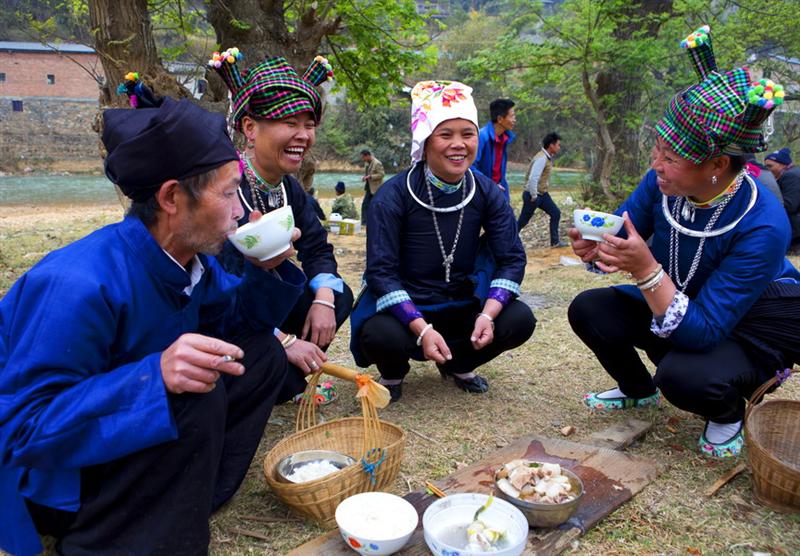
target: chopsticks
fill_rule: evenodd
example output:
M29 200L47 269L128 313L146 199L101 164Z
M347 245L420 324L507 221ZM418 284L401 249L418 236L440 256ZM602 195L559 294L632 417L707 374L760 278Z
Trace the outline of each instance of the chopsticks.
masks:
M438 497L439 498L445 497L446 493L428 481L426 481L425 485L427 490L432 494Z

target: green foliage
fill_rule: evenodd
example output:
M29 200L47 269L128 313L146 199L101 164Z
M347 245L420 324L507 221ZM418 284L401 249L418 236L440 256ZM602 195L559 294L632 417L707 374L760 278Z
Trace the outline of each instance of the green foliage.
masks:
M411 72L432 66L436 59L436 49L430 43L426 27L427 19L416 13L415 4L412 0L385 0L343 1L328 1L329 18L341 18L342 33L326 35L324 42L332 54L338 85L346 87L347 95L361 106L388 106L392 97L400 93L406 84L405 77Z

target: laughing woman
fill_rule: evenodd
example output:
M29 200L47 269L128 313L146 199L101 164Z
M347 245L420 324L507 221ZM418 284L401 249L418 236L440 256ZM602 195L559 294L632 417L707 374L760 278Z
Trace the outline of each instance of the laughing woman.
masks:
M700 451L712 457L737 456L743 444L742 427L746 398L774 373L797 360L797 316L800 311L800 273L783 257L790 240L790 226L778 199L746 172L742 153L763 150L761 126L782 94L772 82L749 84L749 75L744 67L726 72L717 71L706 26L684 41L702 81L674 96L656 127L657 135L651 170L618 211L625 216L625 238L606 235L604 244L582 239L576 230L570 230L574 251L586 261L595 260L604 272L629 272L636 285L589 290L576 297L568 312L573 330L594 353L618 386L610 390L587 394L584 401L592 408L613 410L657 404L662 395L678 408L700 415L707 422L698 442ZM656 365L655 376L651 376L635 349L640 347Z
M490 388L485 378L475 373L476 368L526 341L533 333L536 321L529 307L517 300L527 258L516 231L515 218L501 191L489 179L474 175L469 169L475 157L478 143L477 111L469 87L457 82L419 82L412 91L412 168L395 176L380 189L372 201L368 218L366 285L351 319L352 328L351 349L360 367L375 363L395 402L402 396L402 381L410 369L409 360L434 360L443 376L452 376L457 386L469 393L484 393Z
M241 55L236 48L215 55L208 63L217 70L231 91L231 118L234 128L244 135L248 147L242 155L244 174L239 193L246 212L239 224L247 222L251 211L269 212L285 205L291 205L296 225L303 235L293 244L308 280L308 287L276 334L284 347L291 367L295 372L290 372L281 397L285 399L302 391L305 385L303 377L317 369L326 359L324 351L333 339L338 329L350 313L353 298L351 291L338 274L332 246L327 240L327 234L299 182L291 175L299 170L304 157L315 142L316 130L322 115L322 101L315 87L333 75L326 59L318 56L301 78L283 57L271 57L240 74L237 65ZM227 244L220 259L227 271L241 274L244 257L232 246Z

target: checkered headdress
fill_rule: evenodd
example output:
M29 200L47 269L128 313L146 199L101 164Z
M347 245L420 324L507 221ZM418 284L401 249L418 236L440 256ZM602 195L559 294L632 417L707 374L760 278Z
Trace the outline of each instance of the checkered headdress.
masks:
M268 57L261 63L240 73L237 63L243 57L239 49L234 47L221 53L215 51L208 63L209 67L216 69L225 82L231 92L231 119L235 129L240 130L243 116L249 114L262 119L278 119L302 112L312 112L317 123L321 119L322 111L321 97L314 87L333 77L331 66L323 56L316 56L301 78L283 57Z
M701 80L699 84L690 87L672 98L662 118L656 125L656 131L678 154L696 164L725 153L732 154L763 151L765 147L761 126L776 106L783 102L784 94L783 87L767 79L751 82L748 68L739 68L723 73L718 71L711 43L710 29L706 24L682 41L681 46L686 49Z

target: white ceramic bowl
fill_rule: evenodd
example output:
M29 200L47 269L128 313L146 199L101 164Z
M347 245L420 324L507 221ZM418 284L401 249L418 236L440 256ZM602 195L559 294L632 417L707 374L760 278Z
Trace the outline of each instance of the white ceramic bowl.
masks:
M607 213L591 210L576 209L574 212L574 222L575 226L581 234L582 238L599 242L603 241L602 235L606 233L612 235L616 235L622 227L624 221L622 217Z
M294 218L291 206L287 205L263 215L259 220L242 225L232 234L228 238L235 247L245 255L256 258L263 261L275 257L289 248L294 224Z
M417 511L407 500L393 494L381 492L367 492L348 497L337 506L335 518L344 542L351 548L360 554L373 556L390 555L400 550L409 540L419 521Z
M488 508L482 512L479 519L489 527L506 532L506 542L494 552L469 551L464 548L466 544L466 526L472 522L475 512L488 500L488 495L475 493L462 493L447 496L436 501L428 507L423 516L424 538L430 550L437 556L456 554L463 556L520 556L526 547L529 524L521 511L506 501L496 497Z

